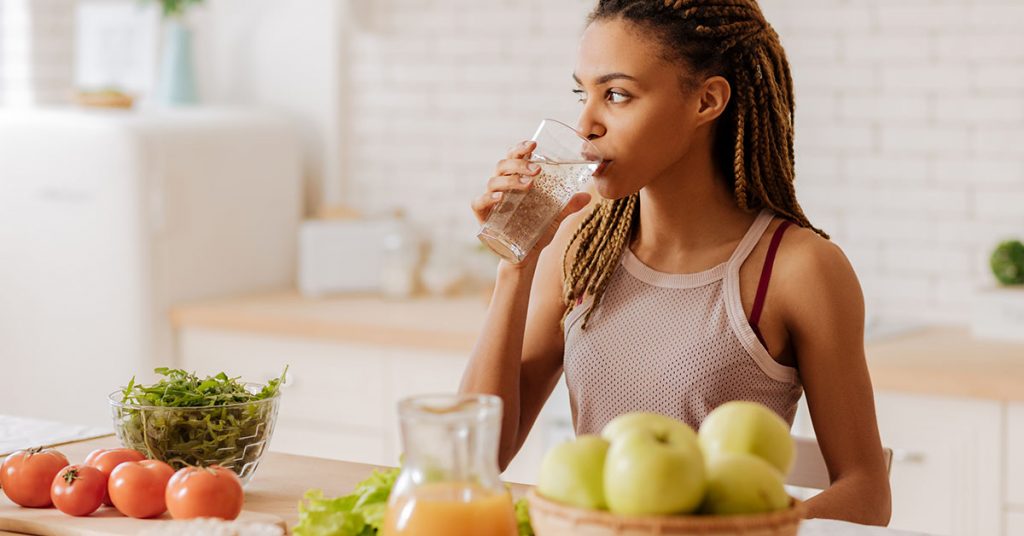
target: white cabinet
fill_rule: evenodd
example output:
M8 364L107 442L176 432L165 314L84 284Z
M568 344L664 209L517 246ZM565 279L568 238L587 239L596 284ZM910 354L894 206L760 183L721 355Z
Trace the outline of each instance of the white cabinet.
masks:
M918 531L939 535L961 535L1000 534L1003 514L1002 488L1002 406L999 402L888 393L876 393L876 401L879 427L883 444L894 450L893 463L890 478L893 496L893 514L890 527Z
M1010 507L1024 512L1024 404L1009 404L1007 408L1007 448L1006 452L1007 466L1007 502Z
M1024 414L1024 406L1010 406L1009 431L1003 422L1008 410L1003 402L876 391L876 410L882 444L894 451L890 479L892 494L892 528L941 535L959 536L1016 534L1011 529L1015 522L1019 532L1024 529L1018 514L1005 514L1008 500L1004 495L1004 472L1009 495L1020 497L1024 487ZM802 399L793 427L794 435L814 436L806 403ZM1009 472L1004 470L1004 451L1009 465Z
M1005 536L1024 536L1024 512L1009 512L1006 516L1006 525Z
M397 404L402 398L415 394L456 392L469 356L461 353L388 346L369 345L233 331L186 327L178 331L178 366L204 374L223 372L245 379L262 382L279 375L285 364L289 365L278 421L271 444L275 451L383 465L396 465L401 451ZM546 408L517 458L503 475L506 480L534 484L541 458L550 442L565 435L564 427L569 403L561 385L548 406L564 404L564 408Z

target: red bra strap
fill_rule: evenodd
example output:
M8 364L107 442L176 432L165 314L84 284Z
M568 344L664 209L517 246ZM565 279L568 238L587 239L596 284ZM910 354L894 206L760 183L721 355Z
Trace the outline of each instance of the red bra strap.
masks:
M766 256L750 317L749 322L755 333L759 339L764 344L758 325L762 311L770 279L775 258L782 238L785 231L793 222L786 220L779 225L773 235Z

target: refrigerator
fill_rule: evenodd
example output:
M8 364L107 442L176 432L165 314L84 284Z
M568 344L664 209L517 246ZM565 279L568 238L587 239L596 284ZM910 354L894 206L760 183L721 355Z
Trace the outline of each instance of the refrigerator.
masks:
M132 379L152 382L156 366L174 366L173 330L167 312L180 303L294 286L297 231L302 212L303 168L299 136L290 121L274 113L254 110L193 108L159 111L96 111L68 110L0 111L0 414L49 419L92 426L111 426L108 396Z

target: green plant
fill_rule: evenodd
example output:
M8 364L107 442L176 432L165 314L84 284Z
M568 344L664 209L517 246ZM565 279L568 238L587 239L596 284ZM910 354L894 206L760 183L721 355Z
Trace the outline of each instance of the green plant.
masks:
M182 17L190 5L197 5L202 4L204 0L141 0L142 4L159 3L161 6L163 15L165 18L176 17Z
M1024 284L1024 244L1019 240L1008 240L999 244L993 252L990 258L990 267L997 280L1004 285L1019 285Z

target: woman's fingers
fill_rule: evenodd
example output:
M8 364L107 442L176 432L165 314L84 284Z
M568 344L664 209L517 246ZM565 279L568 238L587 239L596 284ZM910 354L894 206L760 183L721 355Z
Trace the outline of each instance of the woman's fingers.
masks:
M536 175L541 169L539 164L534 163L521 159L507 159L499 161L496 167L496 175Z
M486 219L494 205L500 201L506 192L521 191L527 190L531 187L532 177L524 177L517 175L499 175L489 178L487 186L487 191L483 194L472 201L471 206L477 217L481 222Z
M486 219L495 204L499 202L503 194L502 192L489 192L473 199L471 203L471 208L481 224Z
M522 159L530 155L535 147L535 142L531 140L525 140L509 148L507 154L507 158L512 159Z
M584 192L576 192L570 200L566 207L562 211L558 218L559 223L572 214L581 210L586 207L591 200L592 197L590 193Z
M488 180L487 187L488 192L501 191L525 190L529 188L532 182L533 178L528 176L514 175L500 175L492 177Z
M506 192L519 191L525 191L531 187L533 178L542 170L538 164L531 163L528 159L536 145L534 141L528 140L516 144L508 150L507 158L498 162L494 176L487 180L487 191L471 201L471 207L477 218L481 223L485 220L495 205L499 202Z

